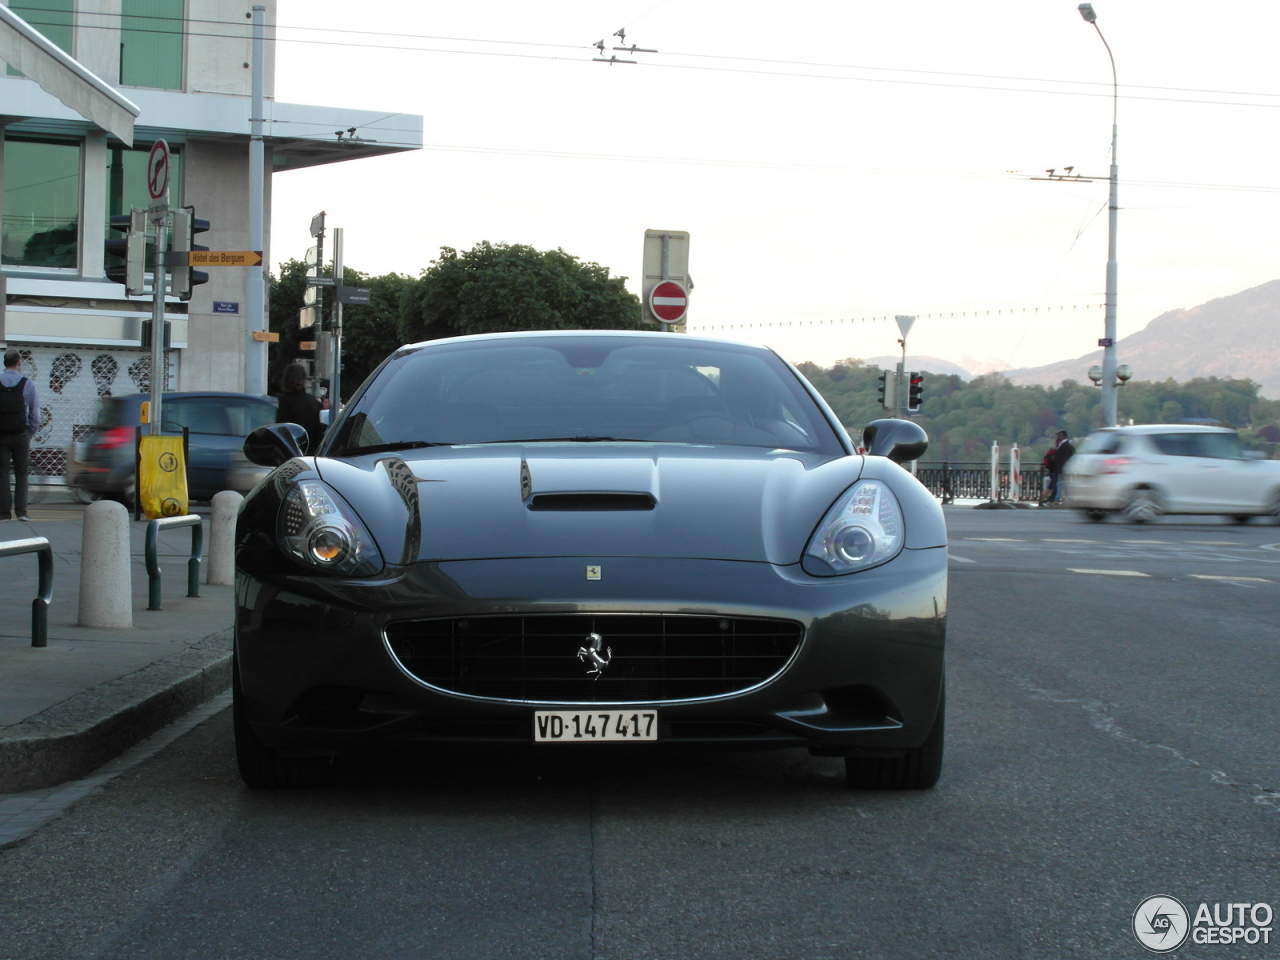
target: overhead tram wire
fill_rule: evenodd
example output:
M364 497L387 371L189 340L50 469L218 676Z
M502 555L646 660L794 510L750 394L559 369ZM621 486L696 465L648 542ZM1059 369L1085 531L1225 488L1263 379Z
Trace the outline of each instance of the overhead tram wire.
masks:
M1111 97L1110 90L1063 90L885 77L850 76L665 63L644 62L643 66L660 69L680 69L764 76L944 87L1002 92L1079 96ZM661 56L827 69L903 73L946 78L1092 87L1110 87L1097 82L950 72L808 61L796 61L667 51L661 51ZM279 31L338 33L344 36L380 36L433 41L525 47L582 52L593 49L593 44L562 44L528 41L408 34L276 23L267 27ZM1280 108L1280 93L1126 84L1127 91L1147 90L1177 93L1276 99L1276 103L1155 96L1121 92L1120 99L1200 105ZM571 57L384 44L357 43L341 40L282 37L277 34L274 42L345 47L359 49L501 57L558 61L575 59ZM247 40L246 33L190 32L186 35L217 39ZM226 21L191 19L183 22L225 27ZM118 29L112 25L81 24L80 29ZM110 19L134 15L114 14L86 14ZM139 33L168 34L172 31L141 29ZM147 17L151 20L181 18ZM38 26L40 21L28 21Z
M1052 95L1105 96L1104 91L1040 89L933 81L801 73L644 62L640 66L663 69L678 69L811 79L929 86ZM1106 86L1092 81L1065 81L1046 78L1017 78L851 65L734 57L719 55L666 52L662 55L720 60L824 67L832 69L892 71L944 77L1009 79L1021 83L1075 84L1082 86ZM277 36L274 42L345 47L357 49L499 57L587 63L577 57L345 42L338 40L308 40ZM396 34L276 23L267 26L278 31L308 31L469 43L550 48L584 53L594 47L590 44L551 44L523 41ZM639 162L688 163L729 166L740 165L730 161L692 161L679 158L661 158L637 156L609 156L420 144L416 141L379 140L386 145L464 152L495 153L588 159L611 159ZM1129 85L1129 89L1147 89L1215 95L1261 97L1277 99L1277 104L1120 94L1121 99L1223 106L1280 108L1280 94ZM1280 192L1280 187L1250 185L1128 180L1130 187L1162 187L1260 193ZM248 40L247 33L189 32L185 34L202 38ZM1005 175L976 173L964 174L926 171L919 175L1004 179ZM227 21L187 20L183 22L227 27ZM117 29L112 26L80 23L80 29ZM125 14L89 14L89 16L124 19ZM171 30L138 30L140 33L168 34ZM1026 175L1011 170L1006 174L1022 180ZM800 165L767 165L781 169ZM878 171L899 174L903 171ZM36 27L41 21L31 20Z

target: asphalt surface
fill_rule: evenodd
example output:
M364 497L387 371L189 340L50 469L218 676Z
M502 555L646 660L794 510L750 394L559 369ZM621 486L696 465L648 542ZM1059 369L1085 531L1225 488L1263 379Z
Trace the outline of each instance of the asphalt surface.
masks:
M1280 801L1277 592L1280 588L1280 527L1166 519L1146 527L1087 523L1062 510L979 511L950 507L949 741L942 781L930 792L849 791L839 761L789 751L767 754L716 751L685 754L596 749L475 754L378 750L340 761L334 786L315 791L249 791L237 778L225 696L106 779L86 778L63 815L0 853L0 958L536 958L1001 958L1150 957L1133 933L1134 912L1147 896L1175 895L1194 913L1199 904L1266 903L1280 913L1280 867L1275 854ZM1274 922L1269 943L1185 943L1176 957L1229 959L1280 957Z
M187 563L192 545L191 528L161 530L157 539L162 582L162 610L148 611L148 577L145 564L146 521L130 521L133 627L125 630L78 626L83 506L62 487L33 487L28 521L0 522L0 542L40 537L48 540L54 556L53 598L48 613L47 647L32 647L32 602L38 594L38 559L34 553L0 559L0 794L56 785L83 776L226 688L230 678L232 587L201 583L199 598L187 598ZM208 507L195 504L194 511L205 516L205 551L208 547Z

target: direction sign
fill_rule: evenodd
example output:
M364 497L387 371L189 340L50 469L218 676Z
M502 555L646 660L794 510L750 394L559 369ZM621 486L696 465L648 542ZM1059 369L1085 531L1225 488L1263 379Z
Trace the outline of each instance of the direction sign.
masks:
M687 311L688 293L680 283L672 280L666 280L655 285L649 293L649 307L654 316L665 323L675 323L681 320Z
M170 169L170 151L167 142L162 138L153 143L149 154L147 168L147 184L150 198L154 200L159 200L166 196L168 189Z
M192 267L255 266L262 264L262 253L258 251L230 251L192 250L187 252L187 265Z

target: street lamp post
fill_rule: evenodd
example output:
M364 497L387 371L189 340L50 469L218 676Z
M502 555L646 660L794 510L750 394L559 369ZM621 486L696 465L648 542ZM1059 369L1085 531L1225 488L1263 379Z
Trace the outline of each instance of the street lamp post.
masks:
M1114 57L1096 21L1096 14L1090 3L1081 3L1078 8L1083 19L1094 26L1108 53L1113 75L1113 116L1109 194L1108 258L1106 276L1105 310L1101 396L1103 426L1114 426L1117 422L1117 374L1116 329L1117 275L1116 243L1118 212L1117 118L1118 112L1118 84Z

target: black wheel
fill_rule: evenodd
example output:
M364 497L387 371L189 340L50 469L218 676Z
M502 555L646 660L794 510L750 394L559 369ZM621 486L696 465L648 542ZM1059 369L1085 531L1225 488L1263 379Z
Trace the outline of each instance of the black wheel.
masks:
M1251 519L1251 515L1233 515L1232 518L1237 524L1247 524Z
M1080 511L1083 517L1092 522L1101 522L1107 517L1107 511L1095 509L1086 509Z
M1164 513L1163 505L1158 495L1153 490L1142 488L1134 491L1122 510L1122 515L1128 522L1136 524L1143 524L1156 519Z
M923 743L899 756L870 758L860 757L845 757L846 775L849 786L864 789L928 789L936 784L941 774L944 742L945 716L945 687L940 697L934 725Z
M270 789L324 786L331 778L332 759L325 757L287 757L262 744L254 732L245 714L237 664L233 661L233 718L234 738L240 775L248 787Z
M87 490L81 487L73 486L69 488L76 501L82 504L90 504L99 500L102 496L101 492Z

